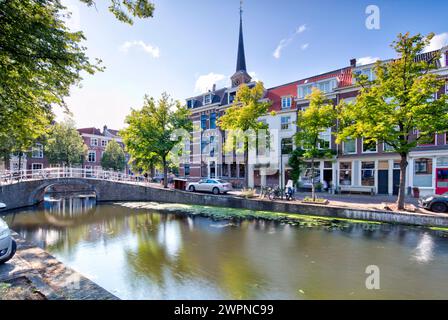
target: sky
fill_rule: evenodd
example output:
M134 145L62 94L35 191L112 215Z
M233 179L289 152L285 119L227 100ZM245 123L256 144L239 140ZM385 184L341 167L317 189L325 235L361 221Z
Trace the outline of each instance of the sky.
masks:
M98 0L95 7L88 7L77 0L62 0L72 14L67 23L72 30L82 30L87 38L85 44L89 58L101 58L106 71L90 75L85 75L79 86L72 87L70 96L66 101L78 127L102 127L106 125L110 128L119 129L124 127L124 120L131 108L141 108L145 94L157 98L164 92L181 101L210 89L215 82L218 87L228 86L230 76L235 72L239 22L239 10L240 0L154 0L155 10L153 19L136 19L132 26L120 22L106 9L110 1ZM400 32L406 32L427 34L432 31L436 34L429 49L437 49L448 44L448 27L446 16L448 9L448 1L370 0L323 0L319 1L297 0L243 0L243 27L247 69L253 79L263 81L266 88L272 87L349 65L349 59L356 58L359 64L394 57L390 44ZM59 121L64 118L64 114L56 109Z

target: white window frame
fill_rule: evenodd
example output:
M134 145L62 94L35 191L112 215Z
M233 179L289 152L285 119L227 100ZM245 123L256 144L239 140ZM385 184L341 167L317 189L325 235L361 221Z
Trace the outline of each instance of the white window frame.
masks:
M36 143L35 146L32 147L31 157L37 159L41 159L45 156L44 155L43 145L39 143ZM37 155L35 155L35 153L36 151Z
M32 171L41 170L43 169L43 164L41 163L31 163L31 169ZM39 165L41 167L39 168L34 168L35 165Z
M106 147L108 143L108 140L104 139L101 140L101 145L102 147Z
M383 152L388 153L392 152L396 152L394 148L385 142L383 140ZM393 149L388 150L386 149L386 145L388 145Z
M324 140L323 137L328 137L328 141L329 145L328 149L331 149L332 145L331 132L331 127L329 128L327 128L327 130L319 133L319 138L322 140ZM322 148L321 147L319 142L319 144L318 149L324 149Z
M357 154L357 139L355 138L349 140L353 140L354 142L355 147L355 151L353 152L345 152L345 145L346 141L343 141L342 144L342 152L344 155L353 154Z
M311 93L312 92L313 84L311 83L306 83L308 84L303 84L298 87L298 97L301 99L305 99L307 95ZM309 93L308 91L305 95L304 89L309 87Z
M203 96L203 104L206 105L211 104L212 100L212 96L211 94L207 94Z
M89 150L87 156L87 162L92 163L96 162L96 151L94 150ZM94 154L94 159L92 162L90 159L90 155L93 154Z
M338 173L337 180L339 185L342 186L353 186L354 184L354 176L353 172L354 166L354 161L349 160L347 161L343 160L345 161L339 161L338 164ZM342 169L346 171L350 171L350 185L342 185L341 182L341 174L342 170L341 167L341 163L350 163L350 169Z
M283 131L290 130L291 128L291 116L281 116L280 121L280 129ZM288 121L289 122L285 123L283 123L283 119L286 119L287 117ZM283 125L286 124L287 124L287 128L283 128Z
M329 79L327 79L316 82L315 88L316 87L325 94L332 93L337 86L337 80L332 78ZM326 90L322 90L321 87L322 85L326 85L324 84L328 84L328 91Z
M285 96L281 97L281 109L290 109L292 106L292 96Z
M90 146L98 146L98 138L91 137L90 140Z
M369 151L364 151L364 138L362 138L362 144L361 142L362 152L364 154L368 154L377 153L378 151L378 142L377 140L375 145L376 147L374 151L367 150Z
M376 187L377 183L377 173L376 175L377 167L377 162L373 160L361 160L359 163L359 172L360 186L367 187ZM362 174L364 170L372 170L373 172L373 185L363 185L362 176ZM362 168L362 164L367 162L373 162L374 166L374 168L372 169L364 169Z

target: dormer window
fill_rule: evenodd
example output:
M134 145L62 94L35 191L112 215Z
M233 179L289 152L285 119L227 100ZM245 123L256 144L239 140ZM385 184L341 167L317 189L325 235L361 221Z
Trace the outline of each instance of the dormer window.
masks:
M333 91L336 86L336 80L332 80L334 79L330 80L324 81L317 83L317 88L324 93L329 93Z
M307 95L311 94L312 90L312 85L310 84L308 85L304 85L299 87L298 90L298 97L302 99L306 98Z
M374 80L374 73L373 68L366 68L362 69L354 71L354 79L356 82L356 76L360 76L363 75L368 77L366 78L370 81Z
M207 94L206 96L205 94L203 101L204 105L210 104L212 101L212 96L211 94Z
M281 105L282 109L287 109L291 108L292 104L292 97L290 96L285 96L287 97L282 97L281 100Z
M194 100L192 99L188 100L187 101L187 108L193 108L194 106Z

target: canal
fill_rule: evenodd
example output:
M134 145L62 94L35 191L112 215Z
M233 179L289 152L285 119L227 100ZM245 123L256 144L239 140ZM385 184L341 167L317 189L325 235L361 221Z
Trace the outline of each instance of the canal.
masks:
M222 219L217 220L197 215L198 207L182 205L147 204L142 208L136 208L129 204L95 204L94 198L52 199L37 207L6 214L5 219L13 230L48 251L63 262L123 299L378 299L435 299L448 297L446 281L448 274L448 232L383 224L319 221L290 224L271 221ZM366 289L366 268L372 265L379 267L380 290ZM200 208L215 211L223 210L218 208Z

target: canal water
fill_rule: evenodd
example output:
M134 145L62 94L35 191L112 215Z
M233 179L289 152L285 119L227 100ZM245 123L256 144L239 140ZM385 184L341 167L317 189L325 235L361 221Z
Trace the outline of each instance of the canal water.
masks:
M200 211L218 211L223 209L150 203L141 208L136 208L131 204L95 204L94 198L84 197L49 201L38 207L6 214L5 219L13 230L51 253L63 262L91 279L122 299L373 299L431 299L448 298L448 232L400 226L341 222L333 223L298 223L294 225L276 222L255 220L249 221L215 220L194 214ZM379 272L378 281L379 289L367 289L366 282L368 266Z

